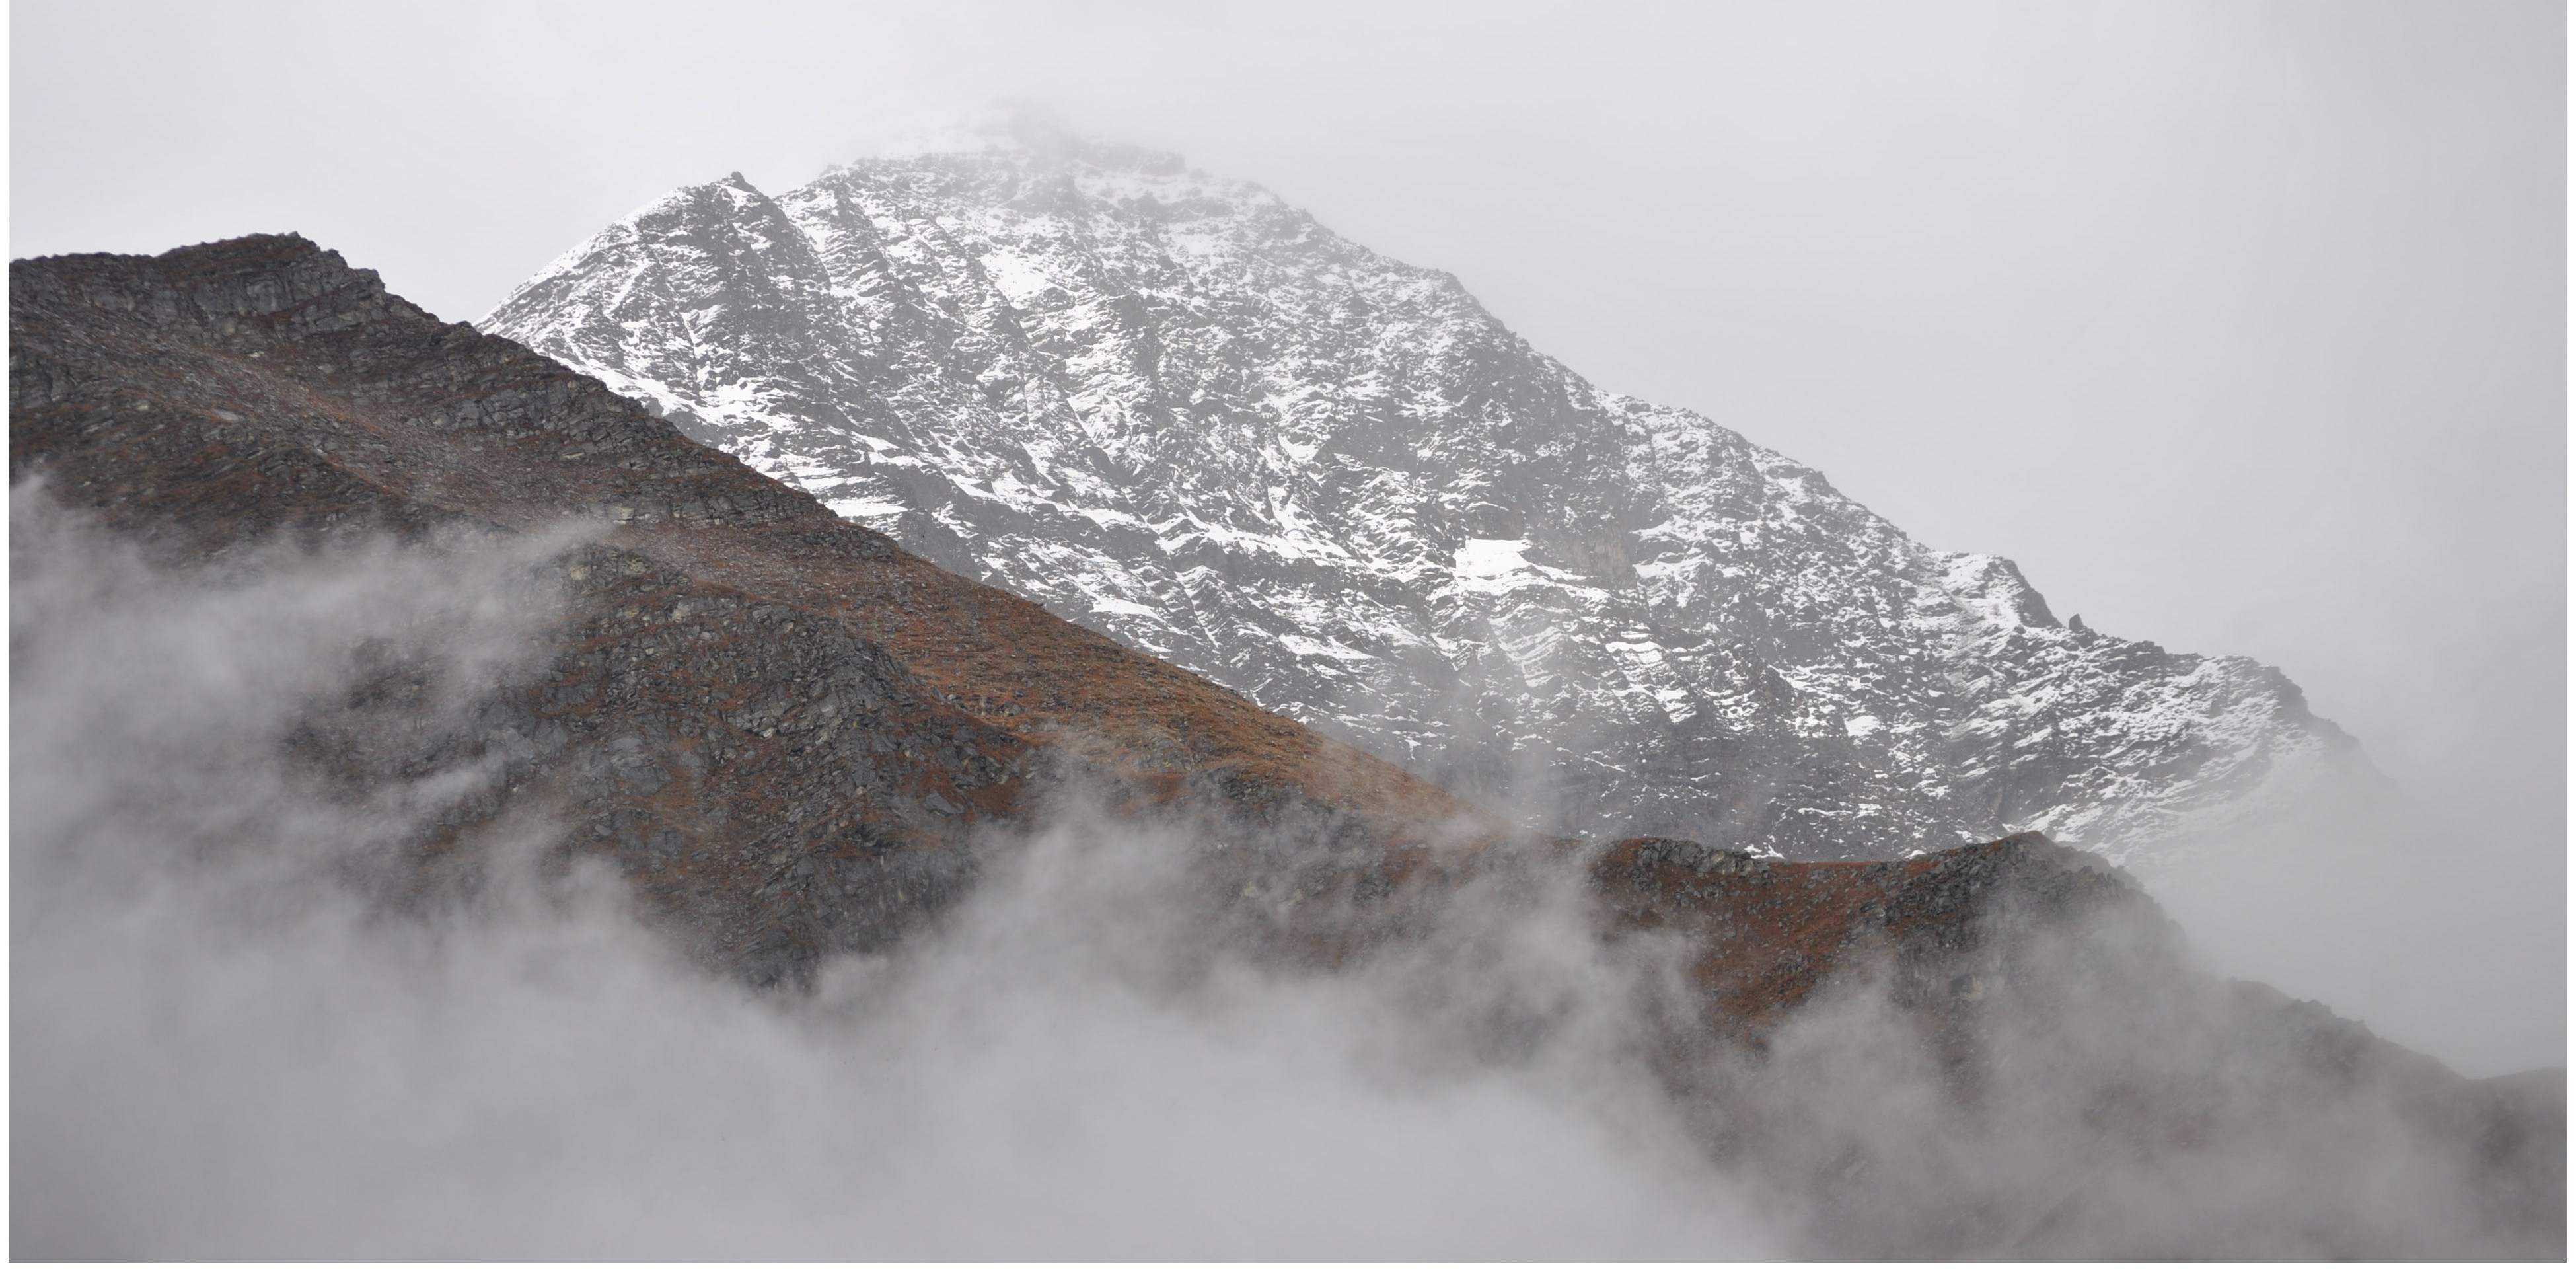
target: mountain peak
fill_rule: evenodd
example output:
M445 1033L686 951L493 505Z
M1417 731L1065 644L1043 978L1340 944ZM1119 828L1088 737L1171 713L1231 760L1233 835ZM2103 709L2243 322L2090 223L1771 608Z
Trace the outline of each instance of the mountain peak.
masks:
M1371 253L1251 184L1195 174L1178 156L1084 139L1040 113L1004 111L979 124L977 147L850 164L773 199L689 203L594 240L504 302L483 324L656 405L684 428L920 552L1557 832L1663 835L1798 857L1880 854L2040 829L2119 858L2160 851L2202 818L2227 815L2283 768L2326 762L2330 728L2291 708L2296 689L2272 669L2065 628L2009 560L1927 549L1802 466L1707 418L1606 392L1528 346L1447 276Z

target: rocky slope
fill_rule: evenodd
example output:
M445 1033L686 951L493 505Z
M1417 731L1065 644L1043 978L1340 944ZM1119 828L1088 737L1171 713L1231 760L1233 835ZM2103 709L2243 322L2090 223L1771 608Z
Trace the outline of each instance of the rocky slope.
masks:
M1705 418L1603 391L1512 335L1450 277L1370 253L1257 187L1191 171L1175 156L1095 145L1025 125L983 151L853 163L773 198L737 176L675 192L566 253L478 323L570 365L931 560L998 585L1549 830L1668 834L1809 858L1884 853L2036 828L2128 861L2245 811L2258 784L2358 765L2350 743L2278 672L2243 659L2181 654L2060 622L2008 560L1926 549L1801 466Z
M226 561L306 541L392 534L423 541L579 533L538 582L559 610L542 670L437 731L406 727L423 672L388 666L379 710L323 719L310 747L368 780L462 763L489 765L494 785L461 803L423 854L433 860L518 807L546 807L576 828L565 850L613 858L709 960L763 981L800 973L832 950L873 948L954 901L977 870L977 825L1021 826L1064 781L1135 814L1150 811L1319 839L1381 862L1492 841L1501 823L1407 774L1005 594L943 572L518 345L429 317L306 240L242 239L153 258L71 257L12 265L11 478L150 540L173 561Z
M532 837L546 862L612 864L649 922L703 964L757 985L797 985L833 954L892 948L972 895L985 871L1059 816L1151 829L1184 858L1165 906L1212 948L1248 952L1270 975L1345 974L1399 986L1426 1020L1454 1022L1462 1064L1508 1064L1584 1009L1608 1016L1698 1142L1766 1194L1817 1255L2541 1257L2563 1252L2563 1074L2470 1083L2319 1008L2197 972L2150 900L2109 864L2030 835L1893 862L1781 862L1680 838L1632 838L1601 846L1529 836L1427 782L1006 594L940 570L559 365L465 326L441 324L303 239L262 236L142 258L90 255L11 266L11 498L68 508L179 573L256 576L310 548L393 541L418 554L514 549L511 597L532 616L527 658L477 666L403 645L349 651L352 685L306 704L266 742L348 809L438 786L414 833L333 864L387 906L471 900L484 864ZM1633 1000L1606 1009L1492 954L1554 897L1576 905L1575 982ZM41 896L82 830L17 820L18 905ZM19 1148L21 1176L75 1177L45 1146ZM15 581L65 568L16 555ZM21 758L51 744L12 727ZM22 523L13 554L48 550ZM26 1018L20 1038L70 1037Z

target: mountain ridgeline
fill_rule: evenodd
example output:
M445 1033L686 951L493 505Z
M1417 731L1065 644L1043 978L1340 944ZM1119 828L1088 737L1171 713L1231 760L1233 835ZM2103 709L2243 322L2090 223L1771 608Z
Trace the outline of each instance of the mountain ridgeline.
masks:
M400 631L315 655L348 660L356 677L215 736L292 772L304 823L383 827L318 863L371 917L349 925L414 952L474 942L470 917L510 861L607 874L649 928L698 965L791 1004L848 956L920 948L1036 842L1070 823L1154 848L1174 882L1091 921L1180 932L1158 965L1249 958L1267 975L1415 985L1434 1075L1510 1066L1588 1011L1618 1023L1602 1050L1650 1081L1656 1113L1777 1215L1800 1251L1845 1257L2553 1257L2564 1252L2564 1074L2470 1082L2314 1005L2193 967L2156 905L2120 869L2027 833L1905 860L1779 862L1741 847L1638 834L1613 843L1539 835L1193 674L942 568L761 473L588 376L391 296L372 273L291 235L213 243L158 257L75 256L14 263L9 274L13 590L79 594L88 566L55 518L123 544L163 578L216 582L292 575L296 561L356 547L427 556L499 554L507 594L423 598L526 612L523 657L493 661L406 643ZM1369 567L1326 559L1306 575L1281 554L1343 541L1314 536L1318 486L1257 503L1273 521L1256 551L1239 522L1129 527L1113 513L1120 493L1197 487L1193 451L1252 425L1211 407L1201 426L1047 432L1096 409L1126 421L1172 404L1153 397L1083 398L1041 418L1004 409L1053 382L984 381L971 363L868 406L1027 424L977 481L998 494L885 514L906 521L998 515L1041 479L1055 522L1031 516L992 552L1038 552L1042 530L1073 520L1105 536L1056 557L1061 578L1104 568L1104 544L1164 554L1269 640L1362 638L1327 615L1299 636L1279 610L1341 581L1404 616L1408 597L1370 570L1406 561L1442 628L1406 650L1422 693L1501 662L1573 693L1608 614L1727 578L1824 625L1764 628L1773 656L1712 647L1705 665L1784 685L1830 656L1796 642L1836 628L1919 634L1948 661L1873 689L1884 701L1960 704L1960 667L2120 688L2139 723L2233 683L2277 733L2324 744L2265 676L2235 664L2183 661L2051 624L2000 562L1924 554L1820 483L1692 418L1589 396L1565 375L1536 393L1565 425L1661 426L1734 459L1730 487L1591 489L1623 516L1690 500L1764 519L1712 540L1655 528L1582 537L1504 455L1553 475L1629 472L1664 439L1574 456L1498 397L1459 410L1373 399L1388 430L1459 426L1476 449L1415 500L1342 491L1358 510L1403 508ZM139 1210L189 1230L193 1196L99 1171L127 1106L14 1142L16 1219L72 1257L113 1248ZM1080 360L1032 317L884 308L874 364L836 362L743 299L669 312L707 360L735 345L862 383L914 359L984 353ZM112 827L177 825L163 867L274 847L259 809L237 826L158 818L154 797L196 806L210 794L159 754L163 720L204 717L207 704L162 702L110 716L111 763L140 774L96 793ZM80 881L137 843L99 843L92 818L20 821L13 807L14 943L104 894ZM935 466L876 434L795 423L732 440L770 464L807 429L875 452L823 490L848 502L918 497L970 470ZM115 1058L63 994L23 996L22 1044L85 1110ZM1755 722L1709 745L1798 744L1856 792L1930 725L1836 719L1846 746ZM1138 326L1183 299L1109 299L1094 317L1158 350L1163 367L1237 365L1246 384L1273 365L1246 352L1182 351L1227 324ZM875 313L897 286L853 273L740 273L819 314ZM1349 429L1274 437L1206 482L1285 472L1372 434ZM1554 915L1577 995L1492 944ZM1270 222L1288 273L1345 251L1290 214ZM1890 815L1839 804L1762 823L1852 836ZM1455 289L1425 275L1368 277L1431 312L1473 315ZM12 659L59 667L67 639L20 607ZM46 722L13 716L14 766L60 756ZM922 180L1004 180L1001 159L921 167ZM403 945L400 916L462 914L440 941ZM1357 480L1431 482L1429 460L1381 459ZM2178 754L2237 717L2170 718ZM810 262L810 238L778 226L763 250ZM752 218L772 205L735 185L705 197ZM2139 808L2215 796L2179 778ZM1651 699L1668 724L1725 704ZM1609 711L1647 681L1567 701ZM770 410L728 381L702 400ZM1895 844L1838 839L1854 855L1886 856Z
M1601 390L1505 329L1450 276L1371 253L1255 186L1196 173L1171 155L1105 146L1025 126L981 151L856 162L775 197L736 176L677 191L582 243L516 290L478 325L564 362L911 551L1177 664L1548 832L1668 834L1803 859L1885 856L2034 828L2135 865L2260 807L2263 787L2365 770L2355 747L2277 671L2242 658L2185 655L2061 623L2009 560L1926 549L1801 466L1701 416Z

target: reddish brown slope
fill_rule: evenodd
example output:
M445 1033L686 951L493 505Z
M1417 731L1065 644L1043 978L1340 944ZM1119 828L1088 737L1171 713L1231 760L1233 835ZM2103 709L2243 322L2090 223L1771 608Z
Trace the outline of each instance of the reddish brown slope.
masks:
M575 518L596 523L589 546L563 566L570 608L548 671L485 722L531 754L513 760L509 797L563 800L575 847L612 853L665 912L684 921L706 955L766 980L830 948L872 945L953 898L974 871L973 826L1024 823L1040 790L1074 777L1127 805L1223 822L1322 829L1408 861L1433 851L1464 853L1504 832L1500 822L1402 771L1000 592L932 567L550 361L460 324L442 324L302 238L257 236L142 258L87 255L12 264L11 473L189 560L320 535L536 532Z

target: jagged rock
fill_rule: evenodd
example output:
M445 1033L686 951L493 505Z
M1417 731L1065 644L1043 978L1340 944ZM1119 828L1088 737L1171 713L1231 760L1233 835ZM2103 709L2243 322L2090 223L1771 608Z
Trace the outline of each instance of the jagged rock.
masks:
M985 151L853 163L773 198L736 176L677 191L572 248L479 323L566 363L934 561L1010 590L1474 797L1529 811L1540 829L1612 836L1644 830L1808 858L1884 855L2038 828L2126 861L2230 816L2268 775L2358 764L2349 742L2277 670L2062 626L2009 560L1926 549L1801 466L1703 417L1603 391L1515 337L1448 276L1368 252L1256 186L1193 172L1176 156L1094 144L1024 125Z

